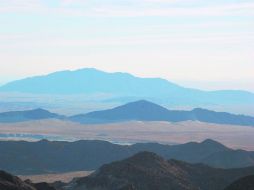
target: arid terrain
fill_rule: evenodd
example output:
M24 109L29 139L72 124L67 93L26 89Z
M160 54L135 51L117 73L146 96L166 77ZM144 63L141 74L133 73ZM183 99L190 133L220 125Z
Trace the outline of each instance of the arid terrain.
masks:
M30 179L33 183L38 183L43 182L52 183L56 181L61 181L66 183L70 182L73 178L82 177L83 177L87 176L93 172L94 171L78 171L74 172L70 172L57 174L33 175L26 175L28 176L23 175L19 176L22 180Z
M39 140L33 137L33 135L40 135L39 138L45 137L46 138L60 140L96 139L101 140L107 140L111 142L125 144L131 144L137 142L154 142L154 141L167 144L174 144L183 143L191 141L202 141L208 138L216 140L232 148L250 150L254 150L254 127L211 124L199 122L191 122L193 121L175 123L163 122L132 122L97 125L83 125L71 122L55 120L42 120L40 121L25 122L10 124L0 124L1 135L1 139L10 139Z

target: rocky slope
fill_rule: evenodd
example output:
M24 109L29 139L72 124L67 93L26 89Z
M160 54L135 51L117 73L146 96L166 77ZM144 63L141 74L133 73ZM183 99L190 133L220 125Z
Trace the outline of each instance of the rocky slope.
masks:
M127 159L102 166L97 172L87 177L76 179L66 186L64 187L70 190L81 190L79 189L93 190L156 190L154 189L163 190L223 190L224 188L235 180L246 175L254 174L254 168L230 169L216 169L200 164L189 164L181 161L171 160L168 161L153 153L147 152L141 152Z
M8 173L4 171L0 171L0 189L3 190L56 190L54 187L46 183L41 183L33 184L32 182L28 181L23 181L19 178Z

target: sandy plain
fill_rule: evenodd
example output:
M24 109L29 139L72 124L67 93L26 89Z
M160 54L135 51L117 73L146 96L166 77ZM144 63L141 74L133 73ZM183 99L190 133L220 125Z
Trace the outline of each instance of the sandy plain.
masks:
M41 135L46 138L60 140L67 140L71 141L83 139L90 140L104 140L121 144L130 144L138 142L157 142L165 144L178 144L193 141L199 142L209 138L220 142L229 147L236 149L254 150L254 127L223 125L191 121L174 123L166 122L141 122L137 121L99 125L83 125L76 123L67 121L55 120L38 120L40 121L24 122L7 124L1 123L0 126L0 133L2 141L10 139L15 140L39 140L37 139L33 139L32 135ZM11 138L2 137L4 135L11 135ZM27 135L31 135L28 139Z

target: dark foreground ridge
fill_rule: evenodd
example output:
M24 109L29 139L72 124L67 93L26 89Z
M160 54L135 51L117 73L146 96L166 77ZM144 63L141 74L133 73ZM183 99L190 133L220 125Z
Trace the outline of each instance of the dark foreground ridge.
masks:
M254 168L232 169L215 169L202 164L189 164L181 161L173 160L168 161L153 153L147 152L141 152L127 159L102 166L100 169L90 176L76 179L66 186L66 190L81 190L79 189L89 190L156 190L222 190L227 186L237 179L247 175L254 174Z
M57 173L75 171L88 171L95 170L105 164L124 159L130 157L139 152L144 151L153 152L161 156L165 159L175 159L185 161L191 163L202 163L213 167L226 168L239 168L251 166L254 166L254 152L250 152L242 150L235 150L228 148L221 144L213 140L208 139L200 143L193 142L177 145L164 145L156 143L140 143L129 146L126 146L114 144L104 141L96 141L83 140L74 142L56 141L50 141L44 140L36 142L14 141L0 141L0 168L16 175L24 175L48 173ZM24 155L26 156L24 160Z
M226 188L225 190L254 190L254 175L250 175L252 176L247 176L240 179L236 181Z
M252 190L253 185L254 167L234 169L222 169L214 168L201 164L192 164L181 161L173 160L167 160L154 153L146 152L147 151L138 153L131 157L123 160L104 165L88 177L74 178L70 183L56 182L49 184L44 182L38 183L33 183L29 180L23 181L19 178L3 171L0 171L0 189L3 190L156 190L225 190L244 190Z
M8 173L4 171L0 171L0 189L3 190L56 190L54 187L46 183L42 183L34 184L28 181L23 181L19 178Z

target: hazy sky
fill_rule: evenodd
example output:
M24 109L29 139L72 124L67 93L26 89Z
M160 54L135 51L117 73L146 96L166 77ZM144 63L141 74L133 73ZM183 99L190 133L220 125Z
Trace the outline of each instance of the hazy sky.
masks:
M33 75L43 74L58 70L75 69L86 67L93 67L107 71L116 71L129 72L139 76L154 77L162 77L184 85L206 89L220 89L225 88L254 90L254 0L249 0L0 0L0 84L11 80Z

